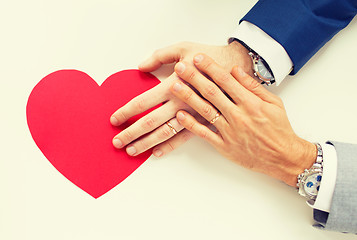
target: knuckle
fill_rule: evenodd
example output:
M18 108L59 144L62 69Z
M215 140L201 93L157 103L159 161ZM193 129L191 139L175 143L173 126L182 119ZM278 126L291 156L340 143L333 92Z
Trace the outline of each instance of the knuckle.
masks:
M205 105L204 107L203 105L202 111L203 115L209 117L212 115L212 109L209 105Z
M141 141L137 141L136 146L137 146L136 149L141 152L145 151L150 148L149 144L145 141L143 140L139 140Z
M188 76L188 79L186 79L190 82L193 81L196 77L196 72L195 71L191 71Z
M187 108L187 104L184 102L179 98L172 98L172 100L170 100L170 101L172 105L172 109L177 112L178 110Z
M129 132L131 131L125 130L127 131L123 131L122 134L124 139L126 143L130 143L132 141L133 137L133 135Z
M145 105L146 107L145 100L141 98L137 99L135 102L135 107L139 110L141 111L145 110Z
M221 83L227 83L230 79L231 81L231 75L229 73L223 72L225 73L221 73L220 75L217 79L218 82Z
M210 85L208 86L207 86L204 92L206 97L207 96L213 97L217 95L217 88L213 87L215 86Z
M156 122L154 118L148 118L144 119L144 120L142 124L142 128L146 129L150 129L154 127L155 123Z
M170 152L174 150L175 148L173 144L171 143L173 142L167 142L168 151Z
M190 122L189 124L188 122L187 129L192 130L193 130L195 126L195 122Z
M184 102L180 100L179 102L175 103L175 111L177 111L181 109L190 109L190 107Z
M241 116L240 112L235 109L231 109L229 112L229 115L233 118L231 119L237 120L241 118Z
M189 44L191 43L188 42L180 42L174 45L174 47L176 52L181 55L180 59L182 59L182 55L184 55L188 50L190 46Z
M161 132L161 137L164 139L166 139L170 137L171 135L171 131L169 129L165 128L163 128Z
M207 139L208 135L207 136L207 131L204 130L206 129L200 129L198 132L198 136L204 139Z
M185 102L190 102L191 98L192 100L193 92L192 91L188 91L184 94L183 98Z
M117 116L120 120L121 121L123 122L127 120L128 119L125 112L123 111L118 111L116 114L116 118Z
M213 63L211 59L203 58L206 60L202 62L201 67L206 70L210 68L211 68Z
M251 78L248 83L247 85L248 89L248 90L253 91L260 87L260 83L258 83L258 81L252 78Z

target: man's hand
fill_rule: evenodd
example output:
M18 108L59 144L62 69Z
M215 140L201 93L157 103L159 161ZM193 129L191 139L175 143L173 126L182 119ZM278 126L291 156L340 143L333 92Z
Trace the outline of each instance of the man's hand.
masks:
M173 150L193 136L191 132L184 130L175 117L177 110L184 109L195 116L195 111L181 100L171 93L170 88L171 84L179 79L174 72L170 77L152 89L136 97L113 114L110 120L113 126L119 126L135 115L142 113L162 102L162 106L143 117L113 138L113 145L117 148L121 148L126 147L127 153L134 156L139 154L155 146L153 153L155 156L159 157ZM194 43L184 42L155 51L153 55L139 66L139 69L144 72L150 72L160 68L163 64L167 64L184 61L193 66L192 60L194 55L199 52L205 53L211 57L228 71L235 65L238 65L248 72L252 74L252 62L248 54L248 50L238 43L234 42L225 46L212 46ZM169 122L169 124L164 123Z
M264 173L273 177L279 179L292 186L296 186L298 174L311 167L317 156L315 145L298 137L294 132L287 117L285 109L280 98L267 90L254 79L247 74L240 68L234 67L231 73L221 67L206 55L201 54L194 57L195 67L185 62L176 63L175 70L179 77L199 91L200 95L195 92L180 80L176 80L172 85L171 90L176 96L189 105L216 128L216 132L198 122L192 115L185 111L179 111L176 116L180 124L193 133L203 138L211 144L224 156L247 168ZM214 82L210 81L206 76L210 77Z

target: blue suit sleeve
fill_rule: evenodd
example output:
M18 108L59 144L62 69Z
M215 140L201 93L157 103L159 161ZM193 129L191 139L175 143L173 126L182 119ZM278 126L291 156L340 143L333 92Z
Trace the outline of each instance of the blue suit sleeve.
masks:
M293 75L300 70L303 65L326 43L337 33L342 29L345 28L357 13L357 0L259 0L256 4L241 20L250 22L257 26L282 45L290 57L294 65L294 70L290 73Z

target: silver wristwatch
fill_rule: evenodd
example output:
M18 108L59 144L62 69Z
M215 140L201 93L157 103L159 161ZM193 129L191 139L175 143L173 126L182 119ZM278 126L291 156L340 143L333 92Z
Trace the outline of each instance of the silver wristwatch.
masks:
M230 44L233 40L238 42L250 52L248 53L251 58L253 62L253 66L254 76L258 78L262 84L270 85L276 82L273 74L269 66L265 60L257 53L241 40L235 38L231 38L230 37L229 42Z
M274 83L275 83L275 79L268 65L262 57L253 51L252 50L248 53L251 58L253 62L253 66L254 74L258 79L262 81L261 83L264 84L268 85L268 86Z
M317 196L319 190L323 172L323 154L321 145L319 143L315 143L317 150L317 157L315 162L311 168L309 169L305 169L303 173L299 174L297 178L299 180L298 181L297 185L299 194L307 198L309 202L313 203L316 200Z

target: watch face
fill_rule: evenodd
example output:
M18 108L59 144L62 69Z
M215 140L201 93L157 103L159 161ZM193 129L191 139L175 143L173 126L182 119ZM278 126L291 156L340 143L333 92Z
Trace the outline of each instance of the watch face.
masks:
M307 177L305 181L304 189L306 193L307 194L311 196L317 196L317 194L319 190L322 177L320 173L316 173Z
M273 78L272 74L271 74L261 60L260 58L257 63L257 69L260 76L265 79L269 80Z

